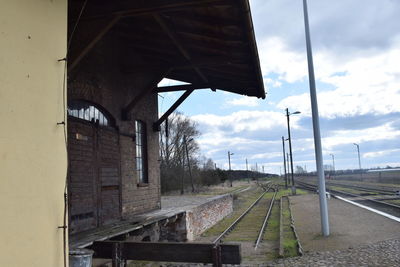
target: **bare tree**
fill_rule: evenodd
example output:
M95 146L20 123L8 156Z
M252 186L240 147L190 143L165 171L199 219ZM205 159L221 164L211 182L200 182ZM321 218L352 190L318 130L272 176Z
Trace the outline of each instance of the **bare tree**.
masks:
M182 186L182 182L184 178L182 175L185 175L185 170L189 165L193 166L197 165L199 154L199 146L195 139L200 136L200 133L195 122L181 113L176 112L169 117L167 122L162 125L160 136L161 173L162 185L166 191L175 190ZM186 140L187 152L185 146L185 137Z

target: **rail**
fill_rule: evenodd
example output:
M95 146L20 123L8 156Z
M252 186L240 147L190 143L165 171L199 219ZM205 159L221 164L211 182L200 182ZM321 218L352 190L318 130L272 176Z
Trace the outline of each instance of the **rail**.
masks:
M261 200L264 196L272 187L273 186L269 186L252 204L233 222L230 226L213 241L214 244L216 244L221 241L224 236L228 233L236 226L238 222L242 220L255 205Z
M265 228L267 224L268 219L269 219L272 208L274 204L275 199L277 192L277 190L274 190L275 192L272 198L270 203L269 208L263 222L263 224L260 230L258 237L256 241L255 248L256 250L258 247L258 246L262 240L262 238Z

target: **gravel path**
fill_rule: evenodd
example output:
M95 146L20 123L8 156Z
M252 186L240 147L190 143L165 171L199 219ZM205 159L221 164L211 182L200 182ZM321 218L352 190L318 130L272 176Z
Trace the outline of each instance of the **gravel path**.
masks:
M350 247L357 247L391 239L400 239L400 223L372 212L333 198L328 201L328 205L330 226L331 233L329 237L322 237L320 220L318 196L315 194L290 197L291 202L292 214L297 233L304 251L306 252L323 251L332 251L346 249Z
M307 253L301 257L297 257L277 260L273 262L268 263L258 266L275 266L279 267L288 266L363 266L400 266L400 239L391 239L393 240L382 241L374 244L366 245L352 249Z
M385 267L391 267L400 266L400 239L392 239L368 245L361 246L357 248L341 250L318 252L310 252L300 257L286 258L260 264L243 264L239 267L267 267L272 266L277 267L306 266L315 267L332 266L355 267L370 267L374 266ZM157 264L132 265L128 266L150 266L171 267L175 266L186 267L194 267L211 266L213 265L193 264L161 263Z

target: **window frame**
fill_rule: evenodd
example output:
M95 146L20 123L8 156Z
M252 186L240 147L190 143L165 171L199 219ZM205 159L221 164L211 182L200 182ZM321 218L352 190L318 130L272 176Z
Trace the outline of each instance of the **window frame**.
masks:
M93 102L82 99L76 99L68 101L67 112L68 116L72 118L80 120L91 123L96 123L103 127L111 127L115 128L115 120L111 114L107 110L101 106ZM88 108L84 108L78 109L72 107L80 105L89 107ZM79 116L81 115L81 111L83 112L83 116ZM87 114L86 110L90 110Z
M138 186L146 186L149 184L148 169L148 164L147 141L147 134L146 123L141 120L135 120L135 173L137 178Z

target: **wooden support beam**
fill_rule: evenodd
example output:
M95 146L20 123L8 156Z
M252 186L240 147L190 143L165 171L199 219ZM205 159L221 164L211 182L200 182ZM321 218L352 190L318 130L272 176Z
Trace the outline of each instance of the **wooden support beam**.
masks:
M126 107L122 109L121 116L123 120L127 120L129 116L128 115L131 110L147 95L152 92L153 92L153 88L157 86L157 85L171 70L172 69L168 69L156 78L150 82L148 86L144 87L136 96Z
M159 24L163 30L169 37L173 42L181 53L185 58L187 60L191 63L191 57L187 50L184 48L176 34L170 29L164 19L158 14L154 14L153 16L155 19ZM198 67L194 67L195 72L196 72L203 81L207 83L208 81L207 77L204 75Z
M163 114L153 125L153 130L156 131L160 131L160 126L164 120L166 120L171 113L174 112L179 105L195 90L193 89L189 89Z
M205 7L215 5L232 5L232 0L159 0L153 0L151 1L106 1L102 4L96 3L96 1L90 2L89 0L89 5L82 19L87 20L95 19L113 15L115 16L130 17L148 15L155 13L170 12L181 11L187 9L199 7Z
M114 259L112 261L118 263L127 260L158 261L169 262L213 263L216 266L221 266L221 264L241 264L241 248L240 244L223 244L201 243L187 243L165 242L160 243L156 242L140 242L118 241L97 241L99 242L94 242L91 248L95 251L94 258Z
M177 91L181 91L193 89L193 90L200 89L207 89L212 87L208 84L185 84L183 85L179 85L167 86L159 87L155 88L155 91L158 93L172 92Z
M70 37L73 40L70 40L71 44L71 48L68 52L67 58L68 62L68 70L70 71L74 69L80 61L111 28L120 20L120 15L115 17L110 17L94 21L80 21L75 32L74 36Z
M192 69L196 67L199 68L205 68L220 67L220 68L228 66L235 66L238 64L243 64L242 62L236 61L230 61L226 59L222 58L214 57L215 58L194 59L190 62L184 61L177 61L173 59L160 56L155 56L154 53L149 54L145 54L141 53L142 57L151 58L154 60L139 64L134 62L127 64L123 67L123 71L126 73L132 72L136 72L142 70L155 70L160 69L160 65L164 66L168 66L174 70L181 70ZM158 61L155 65L154 61Z

